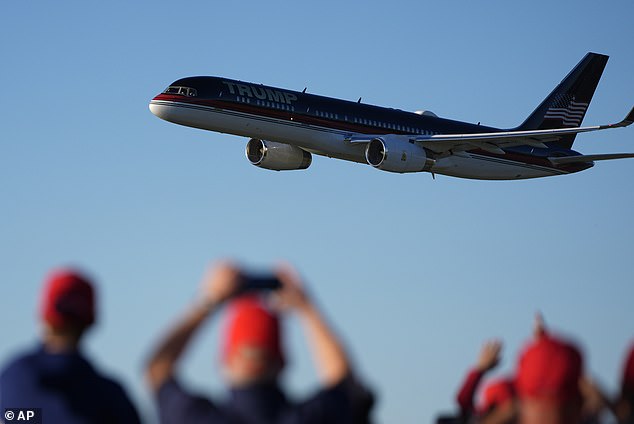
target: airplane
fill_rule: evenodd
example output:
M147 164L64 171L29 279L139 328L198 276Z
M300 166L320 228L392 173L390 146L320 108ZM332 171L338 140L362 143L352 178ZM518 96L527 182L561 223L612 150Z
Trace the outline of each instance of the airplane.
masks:
M380 170L398 173L426 172L464 178L490 180L516 180L574 173L593 167L595 161L634 157L634 153L596 154L585 155L571 149L577 134L628 126L634 122L634 108L618 123L581 127L582 122L608 59L607 55L588 53L540 104L524 122L515 128L503 129L442 118L429 111L410 112L349 101L294 91L219 77L202 76L179 79L150 101L149 110L163 120L190 127L247 137L246 157L254 165L272 171L305 169L310 166L313 154L368 164Z

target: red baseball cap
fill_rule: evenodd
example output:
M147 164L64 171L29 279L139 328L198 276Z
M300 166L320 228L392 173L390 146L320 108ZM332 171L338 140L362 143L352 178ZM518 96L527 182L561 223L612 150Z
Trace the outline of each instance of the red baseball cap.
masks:
M624 367L622 385L622 395L630 397L634 397L634 343L630 349L628 356L625 362Z
M85 275L74 269L64 268L51 271L45 281L42 292L40 313L43 320L54 328L61 328L69 326L78 326L86 328L93 324L95 320L95 295L92 283Z
M225 362L242 346L248 346L263 349L274 359L283 364L284 360L281 347L279 318L275 314L265 307L257 296L248 295L239 297L230 303L225 329L222 357Z
M513 400L515 396L515 391L512 379L506 378L501 378L490 382L486 385L483 391L483 396L480 410L482 414L485 413L496 407Z
M570 401L579 400L581 396L578 384L579 379L582 375L583 361L582 356L578 348L572 344L545 333L533 342L528 344L521 355L515 383L515 388L519 397L547 400L561 405Z

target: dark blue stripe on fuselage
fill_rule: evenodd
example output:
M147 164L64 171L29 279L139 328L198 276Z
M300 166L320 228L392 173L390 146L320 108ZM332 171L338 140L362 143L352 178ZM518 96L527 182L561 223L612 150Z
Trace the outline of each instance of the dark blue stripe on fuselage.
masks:
M258 100L285 106L294 107L294 115L317 119L321 118L331 126L343 129L348 129L353 132L378 134L382 133L389 134L411 134L411 132L372 125L355 122L355 118L373 122L389 123L420 130L426 130L438 134L461 133L479 133L500 131L500 129L435 117L421 115L396 109L376 106L299 92L216 77L189 77L174 82L172 86L185 86L195 88L198 93L198 97L186 98L187 101L214 100L219 100L244 104L249 104L241 100L251 100L250 106L256 106ZM288 93L297 99L289 102L271 102L271 96L265 96L261 99L255 96L253 89L268 91L274 93ZM338 119L319 115L320 112L338 116ZM251 88L251 92L238 90L237 86ZM258 110L268 107L259 105ZM229 92L232 84L234 93Z

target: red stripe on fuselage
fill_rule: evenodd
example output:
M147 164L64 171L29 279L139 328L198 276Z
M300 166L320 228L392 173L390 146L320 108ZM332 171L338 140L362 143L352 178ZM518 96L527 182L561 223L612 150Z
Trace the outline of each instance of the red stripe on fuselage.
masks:
M239 102L215 99L202 99L161 93L152 100L171 101L202 106L219 108L230 111L244 113L262 117L284 120L290 122L312 125L353 133L382 135L386 134L409 135L413 135L411 133L356 123L342 121L318 117L295 111L290 111L265 107Z

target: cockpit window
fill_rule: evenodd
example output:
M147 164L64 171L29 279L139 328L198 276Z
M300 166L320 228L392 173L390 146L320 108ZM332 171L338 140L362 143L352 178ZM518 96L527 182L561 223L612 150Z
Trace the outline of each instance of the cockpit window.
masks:
M189 97L193 97L197 96L197 90L189 87L179 86L170 86L163 92L167 94L172 94L181 95Z

